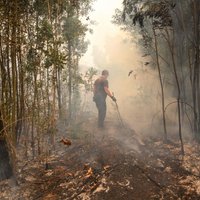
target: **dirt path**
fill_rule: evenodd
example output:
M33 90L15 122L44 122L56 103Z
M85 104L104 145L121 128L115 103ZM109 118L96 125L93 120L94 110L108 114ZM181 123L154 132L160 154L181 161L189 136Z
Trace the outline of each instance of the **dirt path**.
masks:
M179 147L177 144L164 144L159 141L142 141L138 135L132 130L126 130L122 127L108 122L106 130L100 130L94 127L94 122L88 122L82 125L81 137L72 140L72 145L69 147L59 144L60 145L52 156L48 158L48 167L43 160L37 160L30 163L19 173L19 187L12 187L6 182L1 183L0 196L1 200L7 199L16 200L31 199L66 200L70 199L113 200L153 200L160 199L169 200L167 199L196 200L200 198L197 193L200 188L196 183L200 182L198 175L192 174L191 170L186 170L180 160Z

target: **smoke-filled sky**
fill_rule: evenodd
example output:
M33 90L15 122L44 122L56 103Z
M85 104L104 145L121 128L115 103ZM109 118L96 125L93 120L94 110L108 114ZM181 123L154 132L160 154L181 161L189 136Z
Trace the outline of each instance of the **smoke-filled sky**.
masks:
M110 73L109 82L110 90L115 94L123 119L134 129L138 132L143 133L157 132L157 130L162 130L161 111L161 101L160 86L158 80L158 75L157 71L152 69L150 65L146 66L144 64L146 61L151 63L151 59L147 57L144 58L139 45L133 42L133 38L137 41L138 35L130 35L122 30L116 25L112 24L112 17L115 13L115 8L122 8L122 0L95 0L93 7L93 11L89 14L90 20L97 22L92 28L93 30L93 34L88 33L87 38L90 42L90 44L87 52L81 60L81 71L84 71L88 68L93 67L99 70L99 76L103 69L108 69ZM115 106L109 98L107 99L108 111L107 117L117 116L116 110ZM176 117L173 113L168 111L168 120L174 122ZM128 78L128 74L131 69L135 72ZM91 109L95 110L90 97L89 106L92 105ZM165 103L173 101L173 98L168 98ZM155 129L150 130L153 126L157 119Z
M94 57L93 52L98 51L100 48L103 52L105 48L105 43L107 42L106 38L109 36L114 36L119 34L119 27L116 26L111 23L112 17L114 13L116 8L120 8L122 4L121 5L122 0L96 0L93 6L93 10L95 10L90 13L90 20L95 21L95 25L92 27L93 31L93 34L88 34L88 38L91 44L87 52L81 61L81 64L88 67L92 66L95 67L96 62Z
M152 70L150 66L145 66L144 62L151 62L150 58L144 58L141 53L140 46L133 42L132 39L137 37L137 35L130 36L129 33L124 32L116 25L112 24L112 17L115 12L115 8L122 8L122 0L96 0L93 7L94 11L89 14L90 20L97 22L92 28L93 30L93 34L88 33L87 38L90 42L90 44L87 52L81 60L81 71L84 71L88 68L93 67L98 69L99 75L103 69L108 69L110 73L109 82L110 89L115 95L118 101L119 108L123 118L130 126L138 132L147 133L149 134L151 128L155 120L159 120L160 106L160 88L158 80L158 75L156 70ZM107 116L112 118L117 116L116 107L109 98L107 99L108 111ZM128 74L131 69L135 72L128 78ZM93 111L94 106L90 100L89 105L93 105ZM161 126L162 122L156 123ZM158 125L156 125L156 130L158 129Z

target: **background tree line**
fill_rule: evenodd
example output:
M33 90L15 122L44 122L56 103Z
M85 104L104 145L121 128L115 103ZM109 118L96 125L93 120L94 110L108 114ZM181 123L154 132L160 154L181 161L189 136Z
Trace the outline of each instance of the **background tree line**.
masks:
M0 130L1 152L5 152L0 157L0 179L11 176L11 173L7 166L12 162L13 171L15 171L16 152L17 143L25 147L24 155L27 159L30 155L33 158L47 151L45 148L48 144L55 145L55 141L56 125L59 119L63 119L69 126L77 112L78 100L80 84L88 85L89 76L83 77L79 71L79 61L81 57L85 52L88 44L85 40L86 32L90 30L88 22L84 24L81 19L86 18L89 10L91 9L91 0L46 0L42 1L38 0L0 0L0 22L1 26L0 35L0 100L0 119L1 125ZM94 70L88 72L92 77L96 72Z
M167 110L170 106L177 104L177 120L182 153L184 154L184 149L182 135L182 128L184 120L187 119L190 125L191 131L195 139L199 141L200 135L200 84L199 77L200 73L199 69L200 61L200 56L199 52L200 42L199 38L200 34L200 2L197 0L188 0L184 1L176 0L154 0L150 1L144 0L123 0L123 10L116 10L116 13L114 17L114 22L120 26L126 31L130 32L133 36L137 36L141 49L144 53L144 57L151 60L151 67L157 71L160 84L161 98L161 105L164 139L168 140L166 116ZM177 101L166 103L166 99L169 97L167 91L171 87L172 95Z

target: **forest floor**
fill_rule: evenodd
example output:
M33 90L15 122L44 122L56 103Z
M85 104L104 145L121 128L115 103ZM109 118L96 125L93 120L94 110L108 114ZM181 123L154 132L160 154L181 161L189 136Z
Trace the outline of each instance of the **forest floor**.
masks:
M26 163L25 162L20 164L18 175L18 184L16 187L12 180L8 180L0 182L0 200L10 200L68 200L72 199L89 200L162 200L174 199L187 200L195 200L200 199L200 161L199 150L196 144L185 144L185 154L184 159L180 153L180 144L170 142L166 144L157 139L149 139L141 140L140 136L132 130L126 129L120 125L107 122L105 130L100 130L94 127L94 122L90 121L82 125L81 137L71 137L72 145L68 147L59 142L56 151L47 159L48 167L44 158L33 160Z

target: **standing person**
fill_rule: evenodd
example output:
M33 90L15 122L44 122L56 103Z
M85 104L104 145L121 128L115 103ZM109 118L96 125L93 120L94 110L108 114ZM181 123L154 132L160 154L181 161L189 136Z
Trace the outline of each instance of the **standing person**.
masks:
M106 115L106 99L107 95L115 102L116 102L116 98L113 96L109 89L109 86L107 78L108 78L109 74L108 70L103 70L102 73L102 75L95 81L94 86L94 97L93 99L96 104L98 111L98 126L99 128L103 128L104 126L104 122Z

